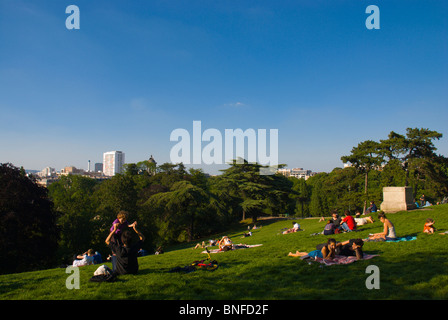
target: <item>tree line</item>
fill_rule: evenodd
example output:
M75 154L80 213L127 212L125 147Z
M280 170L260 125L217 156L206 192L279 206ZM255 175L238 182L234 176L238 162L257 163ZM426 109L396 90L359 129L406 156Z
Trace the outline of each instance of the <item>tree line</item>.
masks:
M126 164L122 173L102 181L77 175L63 176L47 188L41 187L21 169L4 163L0 167L0 254L8 263L0 265L0 273L23 271L54 266L70 258L73 254L85 252L90 247L105 255L110 252L103 243L118 212L123 210L129 213L129 222L138 221L138 228L146 235L145 249L151 252L159 246L191 241L228 230L242 220L249 219L255 221L262 216L277 216L284 213L297 217L326 216L332 210L364 210L367 201L382 202L382 188L386 186L412 186L415 197L422 192L431 203L439 201L448 194L448 159L435 153L434 140L442 138L442 134L426 129L408 129L404 136L391 131L386 140L360 142L347 156L343 156L341 160L352 165L345 168L335 168L331 173L320 173L306 180L280 175L259 175L261 164L235 160L218 176L209 176L199 169L188 169L181 163L177 164L165 163L159 166L147 161Z

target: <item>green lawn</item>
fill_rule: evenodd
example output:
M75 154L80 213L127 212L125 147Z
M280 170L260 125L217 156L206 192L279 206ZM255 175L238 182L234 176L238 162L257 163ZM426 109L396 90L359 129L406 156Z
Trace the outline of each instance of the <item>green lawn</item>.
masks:
M298 220L304 231L282 236L281 229L291 226L291 220L265 220L261 222L262 228L254 231L252 237L242 238L242 234L247 230L247 225L242 225L241 229L228 233L234 243L263 244L259 247L212 254L219 263L219 268L214 271L197 271L186 274L168 272L171 268L188 265L195 260L206 258L201 249L191 249L196 243L178 246L161 255L153 255L139 258L140 274L121 276L116 283L94 283L89 280L98 266L80 267L80 289L66 289L66 280L69 275L62 268L0 276L0 300L48 299L55 300L81 299L85 300L120 299L175 300L275 300L310 299L448 299L448 264L447 259L448 235L422 233L423 225L427 217L433 218L439 231L448 230L448 204L425 209L389 214L388 218L395 224L398 236L416 235L418 240L398 243L369 242L364 245L364 251L381 255L370 260L356 262L349 265L322 266L318 264L310 264L297 258L287 256L290 251L309 251L314 249L316 244L326 242L327 236L310 234L322 231L324 223L314 219ZM360 227L360 232L334 235L335 239L341 241L356 237L365 238L368 234L382 231L382 225L378 220L374 223ZM370 265L377 265L380 271L380 289L367 289L365 283L368 275L365 268Z

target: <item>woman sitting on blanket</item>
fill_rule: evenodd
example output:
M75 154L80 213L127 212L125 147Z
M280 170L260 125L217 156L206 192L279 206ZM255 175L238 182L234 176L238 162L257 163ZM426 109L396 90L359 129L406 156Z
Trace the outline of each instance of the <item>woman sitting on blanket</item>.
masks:
M295 255L291 252L287 255L295 257L301 256L301 259L314 258L321 258L329 260L333 260L336 255L349 256L356 256L357 260L363 260L363 253L362 248L364 243L362 239L350 239L350 240L338 243L333 239L329 239L327 244L323 245L321 250L318 249L310 252L309 253L296 251ZM318 248L322 245L319 245L315 248Z
M368 240L378 240L383 241L390 240L394 240L397 238L394 225L392 223L389 219L387 219L384 213L385 212L380 211L378 214L378 219L383 223L384 227L384 231L380 233L373 234L369 236Z

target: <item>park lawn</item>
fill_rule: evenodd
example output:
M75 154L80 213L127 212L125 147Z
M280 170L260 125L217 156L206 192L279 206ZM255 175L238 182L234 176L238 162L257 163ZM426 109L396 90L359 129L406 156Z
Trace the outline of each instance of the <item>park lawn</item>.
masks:
M156 300L286 300L309 299L391 299L395 300L424 299L448 299L448 264L447 260L448 236L437 233L432 235L422 233L424 223L427 217L433 218L439 231L448 230L448 204L387 215L395 225L398 236L416 235L418 240L398 243L370 242L364 244L364 252L380 255L370 260L358 261L348 265L323 266L317 263L310 264L297 258L287 256L289 252L314 250L317 244L326 242L330 236L310 235L322 231L325 223L314 219L297 219L304 231L283 235L281 230L292 226L292 220L264 220L257 223L263 227L253 231L253 237L242 238L243 233L247 231L247 224L242 224L240 229L227 233L234 243L263 244L258 247L214 254L210 255L219 262L219 267L214 271L197 270L188 274L167 272L172 268L185 266L196 260L205 259L206 255L201 253L202 249L192 249L196 243L184 244L170 248L163 255L152 255L139 258L140 272L136 275L119 276L118 281L111 283L98 283L89 281L98 265L80 268L80 288L69 290L66 286L66 280L70 275L61 268L15 274L0 275L0 300L113 300L117 299ZM362 226L358 232L334 235L335 240L342 241L352 238L366 238L368 234L382 231L382 225L374 215L375 223ZM380 289L366 289L366 280L370 274L365 272L368 265L376 265L380 271Z

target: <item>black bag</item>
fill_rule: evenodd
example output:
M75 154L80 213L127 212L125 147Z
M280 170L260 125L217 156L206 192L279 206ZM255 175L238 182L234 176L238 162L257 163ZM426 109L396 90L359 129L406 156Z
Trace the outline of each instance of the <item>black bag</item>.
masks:
M94 275L91 279L90 277L90 281L95 282L115 282L117 279L117 274L115 273L110 273L112 274L108 274Z

